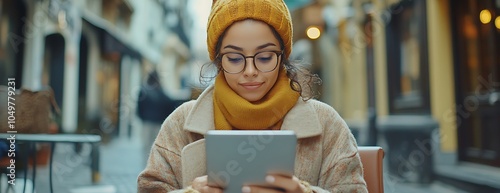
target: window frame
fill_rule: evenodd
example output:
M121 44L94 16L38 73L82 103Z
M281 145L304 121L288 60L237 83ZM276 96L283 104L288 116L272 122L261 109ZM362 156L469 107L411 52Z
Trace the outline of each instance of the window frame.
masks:
M403 0L394 4L389 7L390 19L386 26L386 50L387 58L388 88L389 110L389 114L430 114L429 67L427 33L427 18L426 1L415 1ZM401 60L402 56L401 49L402 38L401 19L402 13L408 9L413 9L412 18L416 15L421 18L418 19L418 34L416 37L418 44L419 56L417 56L419 59L419 92L414 94L415 95L404 96L401 91L401 79L402 75L401 68ZM416 3L418 4L411 4L411 2Z

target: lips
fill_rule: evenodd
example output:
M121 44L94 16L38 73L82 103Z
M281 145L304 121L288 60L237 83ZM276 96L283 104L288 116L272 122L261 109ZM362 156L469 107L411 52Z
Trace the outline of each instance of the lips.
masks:
M252 82L248 83L241 83L240 85L245 88L249 90L253 90L258 88L262 86L263 84L263 82Z

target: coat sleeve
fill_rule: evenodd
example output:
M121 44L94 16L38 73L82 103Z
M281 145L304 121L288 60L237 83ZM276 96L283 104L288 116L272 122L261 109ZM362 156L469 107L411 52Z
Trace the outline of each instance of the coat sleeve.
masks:
M329 106L321 115L320 119L326 125L322 125L325 129L323 135L323 160L318 185L312 187L313 191L317 193L330 192L345 192L368 193L366 183L363 177L363 167L358 152L356 142L346 123L334 109Z
M184 122L184 120L192 106L191 101L182 105L177 109L165 120L152 148L150 154L146 167L138 176L138 193L154 193L177 192L188 192L188 190L182 190L181 151L184 146L189 143L188 134L182 129Z

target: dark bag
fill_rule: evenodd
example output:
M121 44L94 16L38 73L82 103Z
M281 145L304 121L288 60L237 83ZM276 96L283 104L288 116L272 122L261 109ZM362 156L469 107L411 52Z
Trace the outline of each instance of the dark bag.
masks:
M16 100L10 100L16 105L12 105L15 109L10 112L14 112L15 120L14 128L12 130L7 121L0 123L0 132L5 133L8 131L17 131L17 133L52 133L51 129L51 125L54 124L54 116L52 108L59 114L60 110L55 100L53 90L47 86L39 91L32 91L25 89L21 89L12 97ZM0 102L7 105L8 97L8 88L5 86L0 86ZM7 106L0 109L0 117L7 119L9 115Z

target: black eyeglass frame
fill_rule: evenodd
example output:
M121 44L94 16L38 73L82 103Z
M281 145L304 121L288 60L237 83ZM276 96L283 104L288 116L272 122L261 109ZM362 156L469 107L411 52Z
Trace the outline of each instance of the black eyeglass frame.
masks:
M237 52L229 52L221 53L216 57L220 64L220 68L225 72L231 74L237 74L242 72L246 69L247 61L246 59L248 58L252 58L253 59L252 62L255 68L260 72L261 72L265 73L274 71L279 65L280 61L280 57L284 54L284 50L280 50L282 51L263 51L255 53L253 56L245 56L244 54ZM229 72L225 69L224 68L222 64L222 57L227 54L236 54L241 55L244 59L244 66L241 71L237 72ZM256 55L263 53L265 52L272 52L276 54L277 58L276 64L274 68L271 70L267 71L263 71L258 68L255 63L255 59Z

